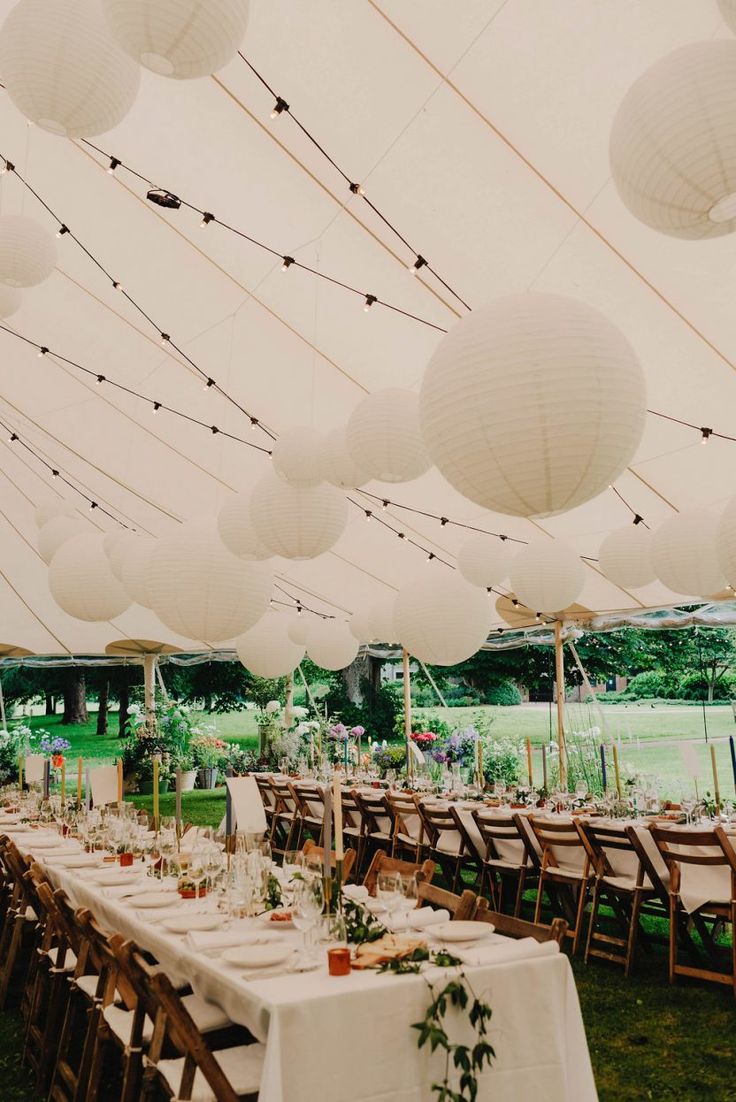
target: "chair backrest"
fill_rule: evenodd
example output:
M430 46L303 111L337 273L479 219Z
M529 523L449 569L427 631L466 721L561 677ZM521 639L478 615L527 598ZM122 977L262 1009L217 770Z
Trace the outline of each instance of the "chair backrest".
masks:
M736 853L727 835L720 825L712 829L705 829L698 827L672 829L664 827L652 826L649 831L670 873L670 890L675 893L679 891L682 865L694 865L714 867L725 867L730 870L732 895L736 894ZM694 847L683 852L682 847Z
M516 817L502 814L492 809L474 809L472 815L486 849L486 860L494 860L509 859L508 851L504 851L504 845L509 846L513 845L515 849L520 849L521 857L518 864L528 864L529 860L526 839L521 832Z
M311 863L321 866L324 864L325 852L324 848L318 846L310 839L305 842L302 852L307 860ZM356 850L349 848L344 851L342 876L345 883L348 880L356 858ZM331 850L330 855L332 870L336 868L337 859L335 850Z
M555 856L555 851L568 850L571 856L575 849L584 856L584 868L587 870L590 859L577 820L567 821L556 821L545 818L539 818L535 816L529 816L529 824L543 852L543 863L550 867L561 864Z
M645 874L637 851L633 845L624 823L602 823L597 819L576 821L586 852L598 875L615 874L615 853L634 854L638 859L637 882L641 884Z
M303 784L296 785L288 783L302 817L322 821L324 817L324 791L314 784L307 785Z
M276 800L272 785L269 779L262 774L253 774L260 793L266 814L268 815L275 809Z
M362 824L362 816L360 807L356 797L356 793L354 789L348 788L342 788L341 793L341 801L343 816L343 823L344 827L361 828Z
M270 777L270 784L274 795L275 805L275 812L278 814L285 813L294 814L298 813L299 805L295 797L291 786L288 781Z
M413 794L399 793L386 793L386 800L391 810L394 820L394 835L404 834L409 837L416 837L417 842L421 844L424 837L424 825L418 805L417 797ZM411 820L417 820L419 830L411 830Z
M436 869L435 861L428 859L418 864L388 856L385 852L379 849L374 855L363 880L363 885L368 889L369 895L375 896L378 876L383 873L397 873L405 877L415 874L418 882L432 882Z
M440 842L443 833L448 832L458 835L457 855L462 856L468 852L468 845L467 834L460 820L455 808L450 805L445 806L419 801L418 805L422 819L423 825L429 839L431 846L436 848Z
M491 910L485 898L479 898L474 916L474 920L487 922L493 925L498 933L516 939L530 937L541 943L549 941L556 941L562 948L567 933L568 923L562 918L554 918L550 926L524 920Z
M137 1003L137 997L124 975L120 974L116 954L117 946L124 940L120 934L113 934L109 938L88 909L81 909L76 912L77 923L81 934L88 942L88 959L98 976L97 995L103 1006L110 1005L118 994L128 1009L133 1009Z
M388 832L393 832L394 826L394 819L393 812L388 802L386 795L382 792L361 793L356 791L355 796L356 802L361 814L361 831L364 836L376 832L382 832L384 828L381 820L389 819Z
M418 883L418 905L427 905L448 910L452 920L468 920L472 919L476 909L477 895L468 889L464 890L460 896L425 881Z

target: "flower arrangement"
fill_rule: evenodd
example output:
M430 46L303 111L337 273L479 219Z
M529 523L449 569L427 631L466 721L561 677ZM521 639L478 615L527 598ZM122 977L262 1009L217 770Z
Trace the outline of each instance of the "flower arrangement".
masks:
M406 748L402 745L383 745L376 742L373 746L373 761L381 776L384 777L390 771L400 772L406 765Z
M41 736L38 746L38 752L42 753L52 758L52 762L54 766L60 766L64 758L64 753L71 748L71 743L66 739L60 736L52 737L46 732L38 731Z
M429 750L435 742L439 741L439 735L431 731L414 731L411 736L412 741L416 743L422 750Z
M190 749L194 763L194 768L219 768L227 758L228 744L212 734L201 734L191 738Z
M479 738L479 733L473 725L452 733L441 746L432 751L433 760L438 764L468 766L474 764L476 755L476 744Z
M19 759L29 751L33 735L29 727L22 725L8 731L0 731L0 784L6 784L12 781L17 781Z

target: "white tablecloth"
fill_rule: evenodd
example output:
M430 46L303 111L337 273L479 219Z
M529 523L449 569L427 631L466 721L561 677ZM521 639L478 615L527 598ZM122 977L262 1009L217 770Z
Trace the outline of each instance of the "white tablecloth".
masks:
M431 1102L431 1085L444 1065L441 1055L418 1050L411 1024L424 1016L430 995L423 977L354 972L346 977L330 977L324 967L315 972L249 980L217 955L193 951L184 938L164 931L155 911L141 912L125 901L102 892L88 871L70 870L48 863L50 879L65 890L75 906L90 907L105 928L118 931L154 954L175 983L189 982L196 993L223 1008L234 1021L245 1026L268 1047L259 1102ZM541 1097L547 1102L590 1102L597 1099L578 1000L569 962L553 943L529 946L522 959L505 960L508 942L499 945L499 961L465 969L475 991L493 1005L491 1039L498 1055L491 1070L482 1075L478 1100L513 1102ZM463 1017L449 1023L449 1033L458 1039L468 1027ZM18 845L33 851L29 834L17 834ZM202 907L182 902L177 909Z

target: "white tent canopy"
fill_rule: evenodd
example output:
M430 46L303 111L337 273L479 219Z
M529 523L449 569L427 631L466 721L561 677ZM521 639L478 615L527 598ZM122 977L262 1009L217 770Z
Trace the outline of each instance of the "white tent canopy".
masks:
M210 80L168 81L144 71L139 98L124 123L95 143L155 183L310 266L446 329L467 311L432 273L406 274L417 250L471 307L526 289L557 292L591 304L621 328L644 364L650 409L729 433L736 405L732 236L697 243L663 236L638 223L623 206L609 177L608 140L612 118L629 85L653 62L680 45L729 34L712 0L596 0L377 1L254 0L243 53L412 246L407 249L284 114L270 119L274 99L239 58ZM275 435L303 423L327 431L341 427L364 394L389 385L416 389L441 332L379 306L363 313L363 299L281 261L185 208L169 212L145 200L147 185L80 142L61 139L29 125L0 90L0 152L156 323L149 323L67 235L58 240L58 267L46 282L25 292L22 307L4 326L152 399L133 398L1 331L0 421L34 451L0 436L0 643L40 654L101 654L114 639L152 639L192 652L207 644L175 636L150 612L136 605L110 623L90 624L68 617L50 597L47 566L38 555L34 509L61 494L103 532L116 524L40 465L39 454L114 517L141 532L160 536L185 519L212 517L233 492L250 489L269 463L267 455L225 437L224 432L270 447L269 439L159 338L159 329ZM348 527L333 550L309 562L277 561L277 584L312 610L342 616L383 599L422 570L448 570L428 553L454 564L464 531L355 493L350 496L415 541L401 540L352 505ZM702 448L698 432L649 415L638 454L615 488L650 527L695 504L720 509L734 490L736 443L713 438ZM409 484L368 484L376 496L521 539L548 531L594 561L603 536L631 521L631 511L612 490L563 515L539 522L490 514L464 499L434 469ZM627 592L607 581L589 560L580 605L597 613L684 603L658 583ZM58 225L11 172L0 181L0 214L28 214L55 232ZM219 434L151 407L154 399L222 430ZM0 0L2 19L13 4Z

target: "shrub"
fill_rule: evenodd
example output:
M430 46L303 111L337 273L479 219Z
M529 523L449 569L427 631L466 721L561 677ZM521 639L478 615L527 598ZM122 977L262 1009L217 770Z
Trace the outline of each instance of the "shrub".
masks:
M494 739L485 736L482 740L483 754L483 771L486 782L492 785L496 782L503 782L510 786L518 783L520 774L520 764L523 753L523 741L518 738L507 737Z
M653 670L640 673L634 676L627 687L626 694L630 699L675 698L682 696L681 686L677 677L662 670Z
M478 706L483 702L482 693L477 689L466 685L453 685L448 688L444 695L448 707Z
M511 680L502 680L488 686L485 695L485 703L496 705L507 706L520 705L522 701L521 695L516 685Z
M683 678L682 685L682 695L685 700L700 701L708 699L708 687L706 679L699 673L693 673ZM714 698L728 702L733 694L734 682L733 678L726 674L715 684Z

